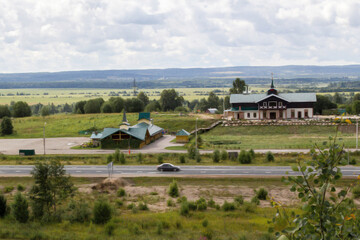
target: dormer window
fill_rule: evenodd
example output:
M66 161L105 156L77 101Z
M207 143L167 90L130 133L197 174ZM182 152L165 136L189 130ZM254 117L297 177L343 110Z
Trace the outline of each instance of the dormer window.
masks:
M267 102L263 102L263 106L266 107L267 107Z
M282 107L282 102L279 102L278 105L280 107Z

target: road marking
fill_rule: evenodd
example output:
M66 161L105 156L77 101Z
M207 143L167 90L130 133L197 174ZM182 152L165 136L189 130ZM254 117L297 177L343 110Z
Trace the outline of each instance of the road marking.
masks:
M14 171L18 173L22 171L20 171L16 170L18 171Z
M98 172L103 172L101 171L95 171Z
M202 171L199 173L203 173L202 174L206 173L206 171Z
M250 172L243 172L248 174Z
M272 172L264 172L268 174Z
M78 170L78 171L75 172L82 172Z
M137 171L137 173L142 173L144 171Z

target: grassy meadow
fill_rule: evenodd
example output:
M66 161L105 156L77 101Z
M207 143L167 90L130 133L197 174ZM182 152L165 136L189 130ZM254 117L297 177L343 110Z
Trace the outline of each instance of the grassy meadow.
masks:
M44 118L39 116L34 116L30 117L13 119L13 124L15 133L11 135L1 138L38 138L43 136L43 130L44 124L46 121L46 137L71 137L88 136L92 133L90 130L88 135L79 135L79 131L82 131L94 128L101 130L106 127L111 127L118 128L122 121L123 113L114 113L112 114L63 114L51 115ZM152 113L151 116L154 124L159 126L170 132L175 132L183 128L189 131L195 130L195 122L198 115L187 115L179 116L179 114L173 113ZM205 119L200 117L198 121L198 127L207 127L217 120L211 118ZM127 113L127 117L130 124L136 124L138 117L138 113Z
M329 141L329 136L334 136L336 132L336 126L249 126L227 127L223 127L219 126L212 130L201 135L204 142L203 147L206 149L282 149L310 149L315 143L321 146ZM338 132L338 143L344 144L345 148L355 148L356 146L355 133L344 133Z

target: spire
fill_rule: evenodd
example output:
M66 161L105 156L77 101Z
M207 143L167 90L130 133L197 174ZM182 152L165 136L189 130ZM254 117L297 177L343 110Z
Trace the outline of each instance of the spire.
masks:
M275 87L274 88L273 77L273 73L271 73L272 78L271 87L269 88L274 89Z
M123 123L127 123L128 122L127 119L126 115L126 111L124 108L123 117L122 123L123 121Z

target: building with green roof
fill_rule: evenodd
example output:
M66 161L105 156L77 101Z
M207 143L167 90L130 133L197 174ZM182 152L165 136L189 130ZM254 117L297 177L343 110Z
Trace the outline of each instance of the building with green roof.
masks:
M141 148L155 141L164 135L164 129L151 123L150 113L139 113L139 119L137 125L131 126L127 121L126 114L124 111L123 121L119 128L105 128L101 133L93 132L90 138L94 145L101 146L101 148L118 148L122 149L135 148Z
M224 111L224 117L228 119L238 119L259 120L274 119L272 120L281 119L303 119L312 118L314 114L313 111L314 105L317 101L316 97L316 93L279 93L275 88L273 80L272 80L270 88L265 94L250 94L246 93L242 94L231 94L230 99L231 109Z
M181 129L181 130L177 132L176 137L176 142L179 143L187 143L189 142L189 138L191 134L185 130L183 129Z

